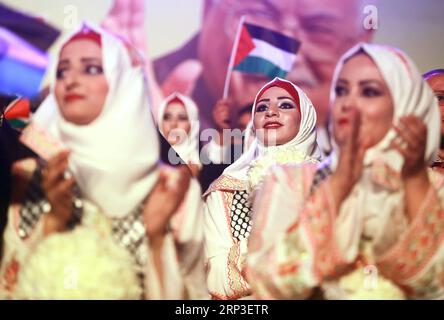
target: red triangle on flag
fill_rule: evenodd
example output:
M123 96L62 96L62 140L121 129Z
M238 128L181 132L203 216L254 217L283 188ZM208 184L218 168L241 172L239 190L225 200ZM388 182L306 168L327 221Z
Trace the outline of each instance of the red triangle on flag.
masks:
M14 101L6 108L5 113L5 118L9 120L13 119L22 118L28 118L30 113L30 103L29 99L21 98Z
M256 47L250 34L245 26L242 26L242 28L238 43L238 45L236 53L234 62L234 66L235 66L248 56L249 53Z

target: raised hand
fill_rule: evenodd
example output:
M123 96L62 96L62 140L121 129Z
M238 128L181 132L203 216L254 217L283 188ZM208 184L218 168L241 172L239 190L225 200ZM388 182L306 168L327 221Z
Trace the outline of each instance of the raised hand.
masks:
M359 110L355 108L350 111L349 124L345 127L338 131L336 138L340 151L337 168L331 177L331 183L338 211L343 200L347 198L354 186L361 176L363 167L363 161L367 145L365 140L360 139L359 134L361 122Z
M427 165L424 160L425 152L427 141L427 128L423 122L417 117L413 115L409 115L401 118L398 125L395 125L394 128L398 135L391 143L391 146L399 152L404 158L404 162L401 174L404 183L405 193L404 197L406 214L407 218L412 221L418 212L431 186L427 171Z
M398 135L391 143L391 146L399 152L404 158L404 164L402 170L402 175L405 179L415 175L420 171L425 169L426 165L424 161L424 157L427 140L427 128L420 118L413 115L410 115L400 118L399 124L394 126L394 128Z
M164 99L161 89L158 83L157 83L149 53L149 49L147 43L147 37L145 29L145 0L114 0L110 10L101 24L104 29L125 39L134 47L142 53L145 72L149 80L148 83L149 91L151 96L152 104L152 111L155 119L157 117L158 107ZM140 57L134 50L129 51L133 66L141 63Z
M188 168L184 165L175 168L164 166L160 169L158 181L146 200L143 213L143 217L146 231L151 243L161 240L166 233L168 224L171 217L176 212L183 200L188 189L190 178L190 174Z
M46 166L42 171L42 187L46 197L51 207L50 211L45 217L45 234L49 234L53 232L63 231L68 221L71 217L73 210L73 193L72 188L75 182L73 177L67 177L66 175L68 164L69 151L62 151L49 160Z

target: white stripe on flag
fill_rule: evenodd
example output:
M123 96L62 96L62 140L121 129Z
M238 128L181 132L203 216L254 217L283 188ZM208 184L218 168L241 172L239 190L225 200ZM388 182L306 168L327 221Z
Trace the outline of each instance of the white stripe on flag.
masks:
M297 54L291 54L276 47L271 45L267 42L257 39L253 38L253 42L256 47L247 55L257 57L265 59L271 62L287 72L290 71L295 60Z

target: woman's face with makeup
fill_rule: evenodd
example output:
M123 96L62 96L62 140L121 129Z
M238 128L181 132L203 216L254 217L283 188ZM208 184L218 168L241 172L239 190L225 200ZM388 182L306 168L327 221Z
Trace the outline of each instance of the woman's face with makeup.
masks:
M281 145L291 141L298 134L300 125L301 117L298 104L290 94L285 89L278 87L271 87L265 91L255 106L253 122L257 138L266 146Z
M441 114L441 135L444 136L444 74L437 74L428 78L427 81L430 86L432 89L438 101L438 104L440 108Z
M172 102L167 105L164 112L162 126L162 131L168 142L172 145L180 143L184 141L185 135L188 135L191 129L191 126L186 109L181 103L176 102Z
M78 39L67 44L61 51L57 68L57 78L55 86L55 95L61 114L66 121L79 125L86 125L90 123L98 117L102 111L108 91L108 84L103 72L102 57L102 50L96 42L86 39Z
M393 103L389 89L381 73L371 58L366 54L357 54L345 62L335 86L336 97L333 103L333 133L336 141L340 141L343 136L349 132L351 110L358 109L360 116L360 124L358 140L360 144L364 143L368 147L372 147L381 141L389 130L392 125L394 110Z

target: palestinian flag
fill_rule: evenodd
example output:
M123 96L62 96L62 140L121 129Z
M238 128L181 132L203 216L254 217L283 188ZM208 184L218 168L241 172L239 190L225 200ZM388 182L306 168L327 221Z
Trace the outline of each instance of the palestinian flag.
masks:
M277 32L266 28L248 23L243 23L238 37L237 48L234 60L234 70L236 70L247 73L262 74L270 78L279 77L284 78L291 69L296 57L296 54L300 46L300 41Z
M14 129L20 130L24 128L29 122L30 114L30 100L23 98L18 98L10 103L6 108L4 112L4 117L10 124Z

